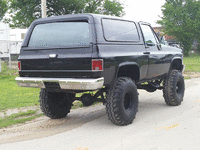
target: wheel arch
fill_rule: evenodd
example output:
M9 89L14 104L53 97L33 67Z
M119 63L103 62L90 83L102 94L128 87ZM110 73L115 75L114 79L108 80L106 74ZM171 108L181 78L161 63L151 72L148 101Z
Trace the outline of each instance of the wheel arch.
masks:
M135 62L124 62L120 64L119 63L116 74L116 78L119 77L129 77L133 80L135 81L139 81L140 79L140 70L138 64Z
M182 72L184 67L182 57L174 57L171 61L170 70L174 70L174 69L178 70Z

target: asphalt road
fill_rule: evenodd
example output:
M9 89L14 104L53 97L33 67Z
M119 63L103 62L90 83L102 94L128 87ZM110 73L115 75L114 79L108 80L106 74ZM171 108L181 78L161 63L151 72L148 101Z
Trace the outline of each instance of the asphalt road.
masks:
M104 105L100 105L74 110L66 118L58 120L52 120L46 117L42 117L32 122L21 126L0 130L0 150L77 150L189 150L196 150L200 149L200 78L196 79L186 80L186 89L183 103L177 107L167 106L164 101L162 94L162 91L157 91L153 93L149 93L144 91L139 91L140 95L139 96L140 103L139 104L139 111L137 114L136 118L131 125L125 126L117 126L112 124L107 118L107 117Z

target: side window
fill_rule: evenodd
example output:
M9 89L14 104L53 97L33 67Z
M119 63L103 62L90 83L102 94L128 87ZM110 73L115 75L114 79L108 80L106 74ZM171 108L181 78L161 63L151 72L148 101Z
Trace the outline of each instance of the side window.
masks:
M112 41L130 42L137 42L139 41L139 37L137 28L134 22L125 21L109 19L102 19L103 28L104 34L105 39L108 41Z
M147 44L152 44L152 46L156 44L157 44L158 40L156 39L154 34L151 29L148 25L141 25L142 31L143 31L144 39Z

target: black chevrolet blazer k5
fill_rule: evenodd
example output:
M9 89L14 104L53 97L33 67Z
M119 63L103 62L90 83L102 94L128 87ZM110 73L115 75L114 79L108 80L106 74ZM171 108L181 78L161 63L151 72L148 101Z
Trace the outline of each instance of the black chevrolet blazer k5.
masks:
M18 60L19 76L15 79L19 86L26 87L41 88L40 97L40 105L41 109L45 115L53 119L65 117L69 113L74 101L78 100L82 101L83 105L88 106L97 101L103 102L106 107L109 120L116 125L129 125L134 119L138 109L138 94L137 89L143 89L149 92L153 92L158 89L163 90L163 94L166 104L172 106L180 105L183 100L185 87L182 73L184 69L182 50L174 47L163 45L149 23L132 21L117 17L93 14L75 14L73 15L68 15L38 19L33 22L30 27L23 42ZM76 97L76 93L83 93L81 97Z

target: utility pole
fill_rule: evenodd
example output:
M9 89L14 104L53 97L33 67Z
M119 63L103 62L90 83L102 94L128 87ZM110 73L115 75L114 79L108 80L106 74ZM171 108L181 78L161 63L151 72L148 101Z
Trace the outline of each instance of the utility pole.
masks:
M46 0L41 0L41 5L42 3L41 7L42 11L42 18L45 18L46 16Z

